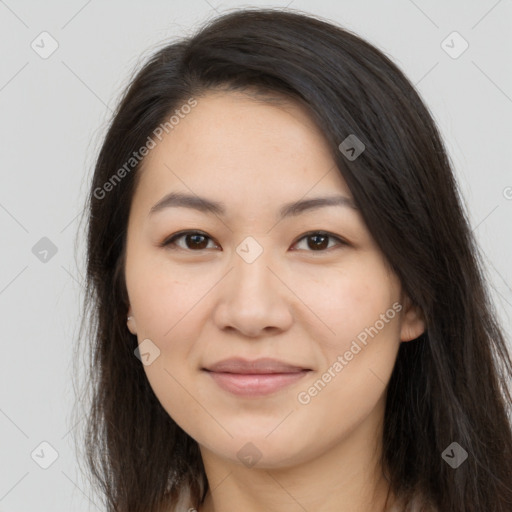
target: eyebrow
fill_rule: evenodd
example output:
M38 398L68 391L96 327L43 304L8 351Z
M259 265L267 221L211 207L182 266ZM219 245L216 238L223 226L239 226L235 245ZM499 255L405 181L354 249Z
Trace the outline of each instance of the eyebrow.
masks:
M224 204L219 202L195 195L191 195L178 192L171 192L158 201L150 210L148 215L150 216L167 208L176 207L182 207L194 209L206 213L211 213L220 216L225 216L226 212ZM280 209L279 213L280 219L291 216L297 216L307 211L323 207L336 206L349 207L357 211L358 209L353 200L345 196L326 196L300 200L298 201L284 204Z

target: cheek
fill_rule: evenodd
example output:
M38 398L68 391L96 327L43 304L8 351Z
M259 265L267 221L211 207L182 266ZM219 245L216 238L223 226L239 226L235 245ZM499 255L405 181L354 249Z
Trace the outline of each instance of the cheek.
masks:
M183 364L184 356L179 353L175 354L168 348L163 350L160 356L149 365L144 367L147 379L157 399L170 418L192 437L201 436L201 426L205 421L205 411L202 400L195 399L197 392L191 382L190 377Z
M341 364L336 367L340 372L332 371L336 376L317 405L340 399L345 404L342 409L353 411L366 401L368 405L367 413L384 390L385 384L389 379L396 357L399 346L399 333L401 304L399 302L399 291L397 279L389 274L381 260L372 256L364 265L354 267L345 276L342 283L342 294L339 299L339 312L332 311L332 324L337 335L331 337L333 341L324 350L330 368L337 361Z
M197 335L199 323L196 316L200 306L199 301L211 286L204 282L193 283L185 279L175 279L169 269L155 264L146 266L140 259L135 267L127 268L127 284L130 301L136 320L138 344L146 343L155 356L143 367L149 383L158 400L169 415L180 426L190 433L195 434L195 427L204 412L198 402L191 398L190 372L193 362L190 353L193 348L193 340Z
M329 284L326 294L315 293L314 297L318 308L317 313L334 332L322 337L314 337L314 331L310 332L310 338L315 339L322 354L323 363L316 374L300 388L297 398L303 413L314 420L327 438L345 435L362 423L382 399L394 365L399 345L399 317L401 308L396 281L388 274L383 266L374 261L372 265L353 266ZM327 297L332 298L330 303Z
M317 269L314 275L306 272L300 273L294 291L312 313L310 325L316 332L314 339L321 339L325 347L335 349L342 349L361 333L378 322L378 326L385 332L392 323L390 316L397 316L391 305L398 300L396 283L388 273L382 261L373 254L354 254L354 257L346 261L342 268L336 269L331 268ZM385 328L383 328L379 319L389 311Z
M195 282L183 276L183 272L172 268L168 263L142 257L136 260L132 266L127 264L126 277L129 299L136 319L138 336L158 340L158 344L165 344L175 337L175 332L196 307L208 288L206 281Z

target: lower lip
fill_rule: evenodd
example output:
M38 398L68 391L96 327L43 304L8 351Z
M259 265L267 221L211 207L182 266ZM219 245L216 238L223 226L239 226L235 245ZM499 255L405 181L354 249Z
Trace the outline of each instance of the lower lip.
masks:
M236 395L248 397L264 396L273 393L290 385L303 378L310 370L304 370L299 372L287 373L259 374L239 374L220 372L207 372L221 388Z

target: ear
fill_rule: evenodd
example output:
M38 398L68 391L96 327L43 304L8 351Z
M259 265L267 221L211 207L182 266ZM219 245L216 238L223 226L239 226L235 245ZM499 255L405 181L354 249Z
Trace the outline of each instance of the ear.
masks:
M413 340L417 338L425 331L426 325L423 313L419 307L413 304L409 297L405 295L403 302L404 306L401 321L401 330L400 335L401 341L405 342Z
M131 333L135 335L137 334L135 318L133 316L131 307L130 305L127 315L127 326Z

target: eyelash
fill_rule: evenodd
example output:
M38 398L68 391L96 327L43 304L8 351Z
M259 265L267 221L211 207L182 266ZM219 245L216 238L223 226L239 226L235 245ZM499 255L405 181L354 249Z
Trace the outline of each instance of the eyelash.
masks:
M165 239L159 246L174 249L179 249L191 252L200 252L207 249L200 249L196 250L180 247L175 242L181 238L185 237L187 235L200 235L211 240L214 240L204 232L192 230L176 233ZM295 245L302 240L313 236L318 235L334 239L338 242L340 246L345 246L349 245L344 239L325 231L311 231L302 235L293 245ZM329 248L317 250L307 250L307 252L325 252L334 247L327 247Z

